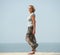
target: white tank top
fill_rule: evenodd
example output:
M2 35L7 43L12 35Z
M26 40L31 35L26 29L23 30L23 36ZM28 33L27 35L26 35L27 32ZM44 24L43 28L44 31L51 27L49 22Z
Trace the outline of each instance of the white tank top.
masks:
M36 14L32 13L28 16L27 21L28 19L28 27L33 26L32 21L31 15L32 17L32 15L36 16L34 15Z

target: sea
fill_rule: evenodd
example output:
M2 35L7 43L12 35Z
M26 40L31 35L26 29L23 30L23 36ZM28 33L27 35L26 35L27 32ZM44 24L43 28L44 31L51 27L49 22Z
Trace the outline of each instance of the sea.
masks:
M0 52L27 52L31 51L31 48L29 44L25 43L0 43ZM36 49L37 52L56 52L60 53L60 43L38 43L38 47Z

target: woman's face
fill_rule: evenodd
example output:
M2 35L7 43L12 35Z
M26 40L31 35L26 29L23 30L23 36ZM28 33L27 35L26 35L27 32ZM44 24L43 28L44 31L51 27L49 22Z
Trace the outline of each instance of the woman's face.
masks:
M32 9L33 8L29 7L29 12L32 13Z

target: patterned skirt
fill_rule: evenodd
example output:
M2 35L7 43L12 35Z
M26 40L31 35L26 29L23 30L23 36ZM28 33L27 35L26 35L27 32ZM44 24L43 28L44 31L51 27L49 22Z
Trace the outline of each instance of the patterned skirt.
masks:
M28 29L26 35L26 40L28 43L32 48L32 49L36 49L37 45L38 46L35 36L32 32L33 30L33 26L32 26L28 27Z

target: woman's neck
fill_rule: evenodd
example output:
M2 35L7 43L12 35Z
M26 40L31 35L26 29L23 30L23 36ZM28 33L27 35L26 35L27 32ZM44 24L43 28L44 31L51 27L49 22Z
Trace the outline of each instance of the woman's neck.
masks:
M30 12L30 14L32 13L34 12Z

